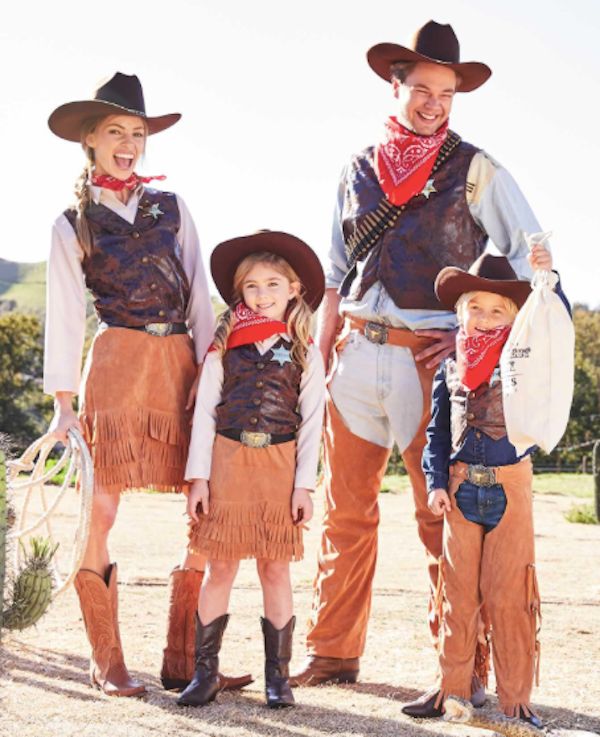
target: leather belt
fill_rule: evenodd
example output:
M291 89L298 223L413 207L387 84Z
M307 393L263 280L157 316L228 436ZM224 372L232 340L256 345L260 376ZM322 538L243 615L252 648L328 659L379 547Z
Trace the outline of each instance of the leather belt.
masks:
M107 327L114 327L125 328L133 330L142 331L154 336L161 337L165 337L174 334L186 334L188 331L186 324L184 322L176 323L167 322L163 323L151 323L138 326L111 324Z
M397 328L373 321L369 321L346 314L346 320L349 324L351 329L357 330L367 338L372 343L381 345L386 344L407 347L419 343L430 343L432 339L427 339L420 336L416 336L412 331L406 328Z
M276 434L249 431L237 429L223 429L216 432L227 438L241 442L245 447L259 448L263 448L291 441L295 439L296 433Z

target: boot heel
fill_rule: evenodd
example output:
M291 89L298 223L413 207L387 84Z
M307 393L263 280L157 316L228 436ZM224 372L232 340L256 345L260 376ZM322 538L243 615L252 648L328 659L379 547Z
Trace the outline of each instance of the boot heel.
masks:
M336 677L331 679L331 682L342 684L352 684L357 682L357 672L348 671L339 673Z

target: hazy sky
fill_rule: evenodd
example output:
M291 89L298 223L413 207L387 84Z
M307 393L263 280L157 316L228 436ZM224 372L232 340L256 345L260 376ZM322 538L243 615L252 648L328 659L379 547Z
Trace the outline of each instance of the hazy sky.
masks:
M385 117L393 112L391 88L366 65L365 54L370 45L384 41L407 43L413 32L429 18L453 24L461 42L461 60L484 60L495 71L490 81L477 92L456 95L450 123L467 140L484 148L510 170L528 198L543 228L552 230L555 261L570 299L600 305L599 201L597 179L600 162L598 127L600 84L600 3L595 0L505 0L498 2L431 0L424 2L328 0L182 0L109 3L61 0L45 3L23 1L4 6L0 37L2 161L4 165L0 197L5 212L0 257L24 262L46 259L52 221L72 200L73 184L84 162L80 147L52 136L45 123L50 112L61 103L89 97L97 81L117 71L138 74L143 82L149 115L180 111L184 119L169 131L150 138L143 172L169 176L162 186L182 194L196 219L205 259L219 240L265 228L288 230L309 242L323 256L327 251L338 175L350 154L377 140Z

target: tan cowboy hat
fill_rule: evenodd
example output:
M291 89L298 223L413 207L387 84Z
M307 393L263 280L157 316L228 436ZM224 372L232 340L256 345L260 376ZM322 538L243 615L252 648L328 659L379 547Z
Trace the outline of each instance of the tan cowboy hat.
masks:
M387 81L391 81L390 67L397 62L426 62L438 64L453 69L460 77L457 92L468 92L476 89L486 82L493 72L486 64L479 62L460 62L460 45L455 33L450 24L439 24L432 19L417 31L409 47L391 43L381 43L374 46L367 52L367 60L372 69L381 77Z
M324 272L318 257L310 247L302 240L285 232L263 230L253 234L228 240L217 245L211 254L210 265L212 277L223 300L230 305L233 299L233 279L236 268L246 256L263 251L276 254L284 258L297 274L304 288L303 297L307 304L315 311L323 298L325 287Z
M137 116L144 119L149 135L160 132L173 125L181 118L181 114L173 113L156 117L149 117L146 113L142 86L137 76L116 72L112 77L100 83L91 100L70 102L60 106L53 111L48 120L48 124L52 132L64 139L79 143L82 125L88 119L101 116L124 114Z
M436 296L443 306L450 310L454 310L456 302L462 294L474 291L483 291L495 293L509 298L515 302L520 309L531 293L531 286L529 281L518 279L507 258L484 253L473 263L468 272L456 267L445 267L437 275L434 287Z

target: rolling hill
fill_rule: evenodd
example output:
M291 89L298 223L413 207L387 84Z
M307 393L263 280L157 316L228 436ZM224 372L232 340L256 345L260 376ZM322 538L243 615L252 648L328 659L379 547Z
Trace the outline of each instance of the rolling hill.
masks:
M16 309L23 312L34 312L42 316L45 309L46 277L46 262L26 263L14 262L0 258L0 311L8 311Z

